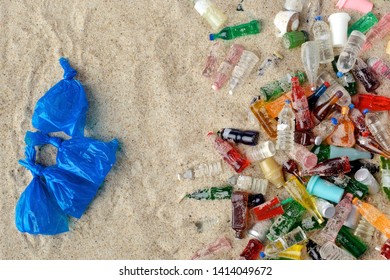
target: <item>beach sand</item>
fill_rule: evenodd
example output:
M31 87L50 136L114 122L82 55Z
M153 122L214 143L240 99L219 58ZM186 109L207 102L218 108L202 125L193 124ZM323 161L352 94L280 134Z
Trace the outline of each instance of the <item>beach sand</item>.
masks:
M0 5L1 79L0 112L1 116L0 175L2 186L0 194L0 259L189 259L198 249L224 235L232 241L232 248L210 257L217 259L237 259L250 238L236 240L231 226L231 200L211 201L180 200L184 194L201 188L224 185L231 172L227 166L225 174L212 178L180 182L176 174L196 164L219 161L219 156L205 139L206 132L228 127L261 130L259 126L248 121L249 101L258 93L259 87L292 70L303 70L299 49L285 50L275 35L274 17L283 7L284 1L244 1L244 12L235 11L239 1L215 1L229 17L228 26L250 21L254 18L260 19L262 27L260 34L233 40L259 56L260 62L274 51L279 51L286 57L277 68L269 70L262 79L256 79L255 70L234 95L229 96L226 87L216 93L211 90L211 81L201 75L211 44L207 37L212 30L188 1L1 1ZM14 224L15 204L33 176L16 161L24 157L24 137L27 130L32 130L31 117L37 100L63 76L58 60L61 56L67 57L79 74L75 77L84 85L90 106L87 117L86 135L105 141L118 138L121 144L117 156L117 161L91 205L80 220L72 219L70 231L56 236L35 236L18 232ZM384 49L390 36L377 43L363 58L375 55L390 60ZM55 149L45 148L39 152L39 162L49 165L55 163ZM390 10L390 1L375 1L373 12L379 18ZM332 13L340 11L335 7L336 1L325 1L322 15L326 18ZM381 259L372 243L363 259ZM223 41L219 53L219 64L233 41ZM377 94L389 96L390 82L384 80ZM257 165L253 165L243 174L264 177ZM270 185L266 198L284 194ZM351 11L352 23L362 15ZM321 69L334 73L330 65L321 65ZM379 193L375 201L385 201ZM390 207L382 203L379 207ZM276 159L281 162L279 154Z

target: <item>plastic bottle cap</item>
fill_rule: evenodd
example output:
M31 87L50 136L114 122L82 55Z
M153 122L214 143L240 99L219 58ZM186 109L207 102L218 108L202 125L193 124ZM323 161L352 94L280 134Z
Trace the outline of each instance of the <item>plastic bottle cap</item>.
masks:
M356 106L355 105L351 103L350 105L349 103L349 108L352 109Z
M322 143L323 139L321 136L317 136L314 141L314 143L317 147L318 146Z
M213 41L215 38L214 39L214 34L210 34L209 36L209 40Z
M325 87L328 88L330 87L330 83L328 82L324 82Z
M335 118L331 118L331 121L333 125L337 125L338 124L338 120Z
M344 74L343 73L339 71L340 72L336 72L338 73L336 74L338 78L342 77Z
M291 102L288 98L285 102L286 104L290 104Z
M364 114L364 115L368 113L370 111L368 109L364 109L362 113Z
M318 21L322 20L322 16L319 15L315 17L315 20Z
M264 252L260 252L260 256L261 258L265 258L265 256L266 256Z

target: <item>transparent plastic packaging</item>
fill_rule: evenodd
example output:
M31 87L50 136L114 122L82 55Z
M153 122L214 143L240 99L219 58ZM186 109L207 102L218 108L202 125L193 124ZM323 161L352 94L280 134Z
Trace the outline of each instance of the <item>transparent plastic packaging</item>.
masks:
M356 60L361 49L365 41L366 37L364 34L359 31L355 30L356 31L352 31L351 35L349 37L347 42L339 56L337 63L337 67L340 72L345 73L351 70L355 64Z
M332 42L330 29L327 23L323 21L321 16L318 16L314 19L316 20L313 26L313 28L314 40L318 43L319 47L320 61L321 64L325 64L330 62L333 61L334 57L333 47Z
M290 105L291 101L286 99L285 105L281 112L280 111L278 118L277 135L276 150L283 150L288 152L292 150L294 146L294 142L295 120L295 114Z

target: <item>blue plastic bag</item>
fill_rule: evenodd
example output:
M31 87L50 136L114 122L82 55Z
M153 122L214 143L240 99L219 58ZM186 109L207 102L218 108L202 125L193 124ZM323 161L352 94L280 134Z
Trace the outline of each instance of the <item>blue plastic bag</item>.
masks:
M99 186L102 184L106 176L116 161L116 151L118 147L118 141L115 139L109 142L105 142L86 137L74 138L67 140L63 140L57 137L52 137L41 132L33 132L27 131L25 138L25 143L30 146L39 146L47 144L51 144L58 148L57 157L57 166L62 169L70 172L77 176L81 177Z
M83 87L79 81L74 78L77 73L76 70L71 67L67 59L61 58L59 61L64 71L64 79L60 81L45 93L45 95L40 98L36 104L32 119L32 123L34 127L46 133L62 131L71 136L83 136L86 120L86 113L88 109L88 104Z
M45 179L49 192L53 198L62 210L65 213L76 218L81 218L98 191L99 186L75 175L54 165L46 168L42 171L42 175Z
M26 147L26 159L18 162L31 171L33 175L33 179L22 194L17 203L15 213L15 223L19 231L34 234L54 235L65 232L69 230L67 217L49 194L46 184L41 176L44 169L44 167L38 164L35 164L35 149L31 147Z

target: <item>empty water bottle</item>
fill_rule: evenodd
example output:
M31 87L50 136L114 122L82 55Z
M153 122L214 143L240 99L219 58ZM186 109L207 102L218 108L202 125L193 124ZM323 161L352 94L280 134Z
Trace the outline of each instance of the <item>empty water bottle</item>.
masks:
M276 149L278 150L291 151L293 147L294 143L295 120L295 115L290 105L291 101L286 99L285 106L279 114L278 119L277 134L277 138Z
M348 40L341 53L337 62L337 67L340 72L345 73L351 70L355 64L356 60L361 49L365 41L366 36L362 33L356 30L351 33L351 34Z
M245 50L244 50L242 54L238 63L233 70L232 77L230 80L229 85L229 94L232 94L239 84L242 84L244 80L248 77L254 67L259 60L259 58L252 52Z
M316 20L313 26L313 32L315 41L317 42L319 46L320 62L321 64L325 64L331 62L334 58L333 47L331 37L331 33L329 27L327 23L323 21L321 16L316 16L315 19Z

